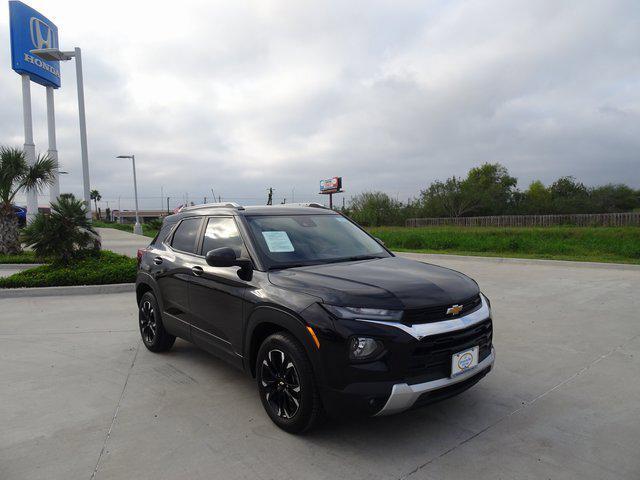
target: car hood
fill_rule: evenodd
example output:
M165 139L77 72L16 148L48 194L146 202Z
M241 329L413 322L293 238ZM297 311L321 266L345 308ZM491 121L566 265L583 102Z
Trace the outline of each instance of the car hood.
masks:
M398 257L389 257L380 259L366 260L299 267L270 272L269 279L274 285L287 289L301 292L319 297L326 303L336 305L396 309L405 309L432 306L458 302L479 293L479 289L475 281L456 271L442 267Z

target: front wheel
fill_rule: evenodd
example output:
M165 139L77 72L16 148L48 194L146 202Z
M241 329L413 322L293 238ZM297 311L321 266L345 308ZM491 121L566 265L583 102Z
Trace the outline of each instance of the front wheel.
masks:
M142 297L139 304L139 326L142 339L148 350L155 352L160 352L169 350L173 345L175 341L175 337L166 331L162 323L160 311L155 297L152 292L146 292Z
M311 365L302 346L294 337L287 333L280 332L269 336L262 344L257 354L256 375L258 387L261 400L266 411L274 423L283 430L292 433L299 433L311 429L319 420L322 416L322 408Z

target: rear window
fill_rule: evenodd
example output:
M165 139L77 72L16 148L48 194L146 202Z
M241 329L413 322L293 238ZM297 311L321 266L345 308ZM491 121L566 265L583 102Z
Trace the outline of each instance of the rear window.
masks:
M175 223L171 223L165 222L156 236L149 245L155 245L165 240L169 234Z
M189 253L195 253L196 249L197 236L200 226L201 218L190 218L182 221L174 233L171 245L174 249Z

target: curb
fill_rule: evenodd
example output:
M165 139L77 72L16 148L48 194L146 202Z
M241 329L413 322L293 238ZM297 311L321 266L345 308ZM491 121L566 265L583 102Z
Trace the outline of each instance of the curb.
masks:
M42 265L44 264L38 263L29 264L21 263L13 263L15 264L7 263L2 263L4 264L0 264L0 270L11 269L11 270L16 269L25 269L34 268Z
M123 284L93 285L67 286L45 287L21 288L0 289L0 298L15 298L34 297L57 296L80 295L88 295L105 294L131 292L135 291L135 283L125 283Z
M430 254L410 252L393 252L394 254L419 261L446 260L461 260L485 262L498 263L528 265L580 268L586 268L609 269L635 271L640 272L640 265L630 264L591 262L572 261L564 260L534 259L519 258L470 256L447 254Z

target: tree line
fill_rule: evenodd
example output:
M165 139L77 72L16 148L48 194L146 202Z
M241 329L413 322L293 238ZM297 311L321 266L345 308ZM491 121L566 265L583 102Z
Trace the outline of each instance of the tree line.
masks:
M520 190L517 185L517 178L510 175L506 167L498 163L486 163L469 170L466 177L453 176L443 181L437 180L421 191L418 197L401 202L380 191L365 192L352 197L345 212L358 222L366 226L395 225L404 225L406 218L453 217L500 215L566 214L589 213L613 213L640 210L640 191L623 184L610 184L588 187L571 176L560 177L547 187L539 180L533 181L526 190Z

